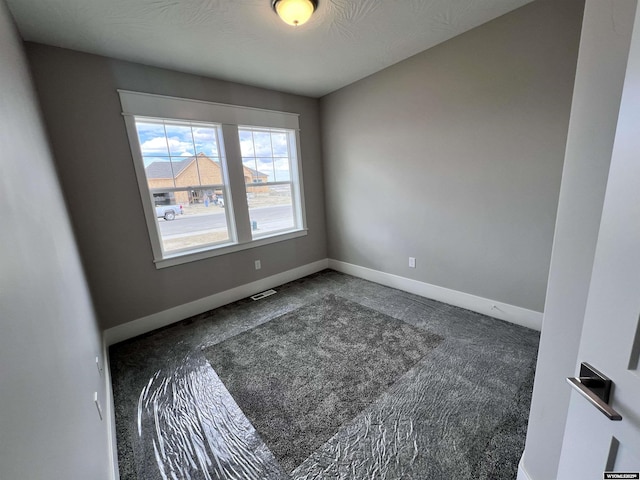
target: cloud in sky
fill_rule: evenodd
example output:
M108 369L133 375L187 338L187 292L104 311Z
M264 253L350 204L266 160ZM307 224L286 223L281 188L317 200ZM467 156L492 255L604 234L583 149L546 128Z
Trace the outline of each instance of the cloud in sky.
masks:
M212 157L219 157L219 152L215 127L196 127L166 123L140 122L136 124L141 149L144 156L190 156L200 152Z
M153 137L141 143L141 149L144 156L168 156L170 151L173 156L190 156L194 155L193 143L184 142L174 137L169 138L163 137Z
M217 159L220 155L218 145L218 127L205 127L180 124L172 124L168 122L148 122L138 121L136 125L141 149L146 165L155 161L169 161L170 157L181 157L190 156L201 153ZM289 158L289 143L288 134L281 130L272 130L261 128L239 128L240 144L244 165L268 175L270 181L287 181L291 180Z

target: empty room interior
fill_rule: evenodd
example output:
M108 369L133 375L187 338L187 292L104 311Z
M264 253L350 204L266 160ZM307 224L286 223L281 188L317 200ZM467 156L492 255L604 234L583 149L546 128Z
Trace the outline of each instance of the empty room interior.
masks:
M112 0L0 0L0 114L2 226L0 230L0 469L1 479L254 479L465 479L572 480L640 472L640 296L640 165L639 161L640 23L636 0L242 0Z

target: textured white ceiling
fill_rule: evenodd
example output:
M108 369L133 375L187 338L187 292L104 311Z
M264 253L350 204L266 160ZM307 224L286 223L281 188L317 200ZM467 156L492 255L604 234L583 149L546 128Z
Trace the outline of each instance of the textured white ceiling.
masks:
M9 7L15 18L23 39L36 42L278 90L318 97L342 87L530 2L532 0L319 0L318 9L307 24L296 28L284 24L271 9L271 0L8 0Z

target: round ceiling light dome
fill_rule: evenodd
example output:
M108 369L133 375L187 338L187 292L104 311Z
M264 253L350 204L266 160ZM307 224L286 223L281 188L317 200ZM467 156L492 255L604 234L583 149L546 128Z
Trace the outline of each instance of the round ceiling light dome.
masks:
M307 22L317 7L317 2L314 0L273 0L272 6L283 21L288 24L294 26L298 26Z

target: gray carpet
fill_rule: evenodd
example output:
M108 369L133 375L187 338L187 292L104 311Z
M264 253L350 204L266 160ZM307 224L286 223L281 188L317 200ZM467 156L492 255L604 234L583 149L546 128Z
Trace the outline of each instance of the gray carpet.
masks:
M330 270L326 270L276 288L278 294L256 302L247 298L109 348L114 400L119 469L121 480L165 480L169 478L197 480L362 480L366 479L439 480L463 479L514 480L524 444L539 336L535 331ZM344 420L335 433L288 474L231 396L205 356L212 347L261 328L297 310L322 300L328 295L334 295L411 326L416 331L443 339L399 377L351 419Z
M336 433L341 425L351 420L437 345L443 338L336 295L328 295L321 299L205 350L205 355L243 412L251 422L285 471L290 472Z

